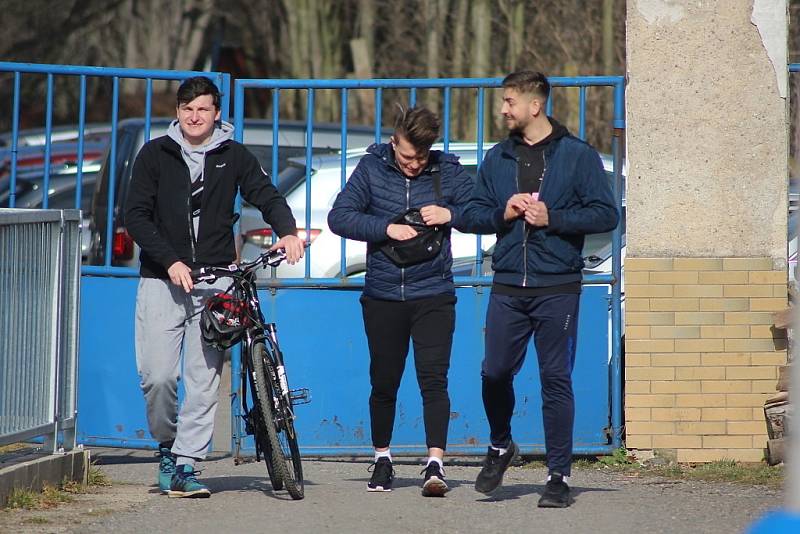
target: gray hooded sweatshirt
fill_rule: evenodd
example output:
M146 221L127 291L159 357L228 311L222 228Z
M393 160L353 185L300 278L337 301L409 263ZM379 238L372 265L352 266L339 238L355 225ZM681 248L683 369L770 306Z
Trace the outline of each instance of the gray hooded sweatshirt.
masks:
M192 198L194 231L198 232L200 199L202 198L205 157L207 152L216 149L224 142L233 138L234 126L226 121L220 121L220 125L215 128L209 141L204 145L197 147L190 145L183 136L178 120L176 119L168 126L167 135L181 147L181 153L184 161L188 167L192 184L191 191Z

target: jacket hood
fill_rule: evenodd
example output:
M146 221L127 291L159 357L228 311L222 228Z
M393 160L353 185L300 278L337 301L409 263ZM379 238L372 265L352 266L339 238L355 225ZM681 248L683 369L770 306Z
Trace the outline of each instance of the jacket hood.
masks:
M185 140L181 131L179 122L176 118L170 124L167 130L167 135L177 143L181 148L181 152L207 152L216 149L225 142L233 138L234 126L226 121L219 121L219 125L214 128L211 138L208 143L200 147L195 147L191 145Z
M210 140L204 145L196 147L188 143L185 139L180 128L179 120L175 119L170 124L167 131L167 136L178 144L180 148L181 155L189 170L191 181L194 182L198 179L203 179L204 166L206 153L217 148L232 138L234 127L229 123L221 120L219 126L215 127Z

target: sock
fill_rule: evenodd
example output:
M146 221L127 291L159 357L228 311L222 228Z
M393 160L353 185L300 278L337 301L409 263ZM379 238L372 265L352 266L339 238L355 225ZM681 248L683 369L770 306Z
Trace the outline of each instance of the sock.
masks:
M432 456L428 458L426 463L426 467L432 463L433 462L435 462L439 464L440 469L443 468L443 460L437 457Z
M388 458L390 462L392 461L392 457L389 449L388 449L384 451L375 451L375 462L377 462L379 458L384 457Z
M499 448L492 445L491 447L494 451L495 450L499 451L499 454L502 455L506 454L508 450L507 448Z
M176 465L179 467L183 465L188 465L193 469L194 469L195 463L195 459L191 457L181 456L177 456L176 461Z

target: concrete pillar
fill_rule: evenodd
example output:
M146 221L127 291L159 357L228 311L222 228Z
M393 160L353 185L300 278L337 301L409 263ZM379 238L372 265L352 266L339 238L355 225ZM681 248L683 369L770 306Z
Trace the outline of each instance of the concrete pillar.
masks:
M762 404L775 390L778 367L786 362L786 334L772 330L772 312L786 308L787 296L787 0L629 0L627 4L627 77L626 111L628 172L627 187L627 255L625 264L626 326L626 427L628 448L674 450L679 461L709 461L724 458L759 461L767 440Z

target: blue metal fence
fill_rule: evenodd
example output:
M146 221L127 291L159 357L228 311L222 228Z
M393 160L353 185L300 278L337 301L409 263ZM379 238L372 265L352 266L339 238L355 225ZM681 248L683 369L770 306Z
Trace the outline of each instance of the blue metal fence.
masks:
M345 277L345 240L341 240L341 276L330 278L311 277L310 264L314 249L309 249L303 278L272 278L261 295L266 314L279 324L293 386L311 385L314 403L299 409L298 427L304 452L324 453L368 451L368 438L364 431L368 382L366 375L366 343L361 326L357 290L364 280ZM155 446L146 431L143 402L134 365L132 329L137 270L111 266L110 253L115 180L113 174L109 182L105 265L82 267L80 407L83 415L77 438L87 444L147 447ZM576 418L576 453L603 453L620 446L622 429L620 249L620 230L613 233L613 266L610 274L586 276L582 300L576 392L579 413ZM282 90L306 90L306 236L310 236L311 170L316 90L339 90L341 95L341 186L347 180L348 94L356 88L375 91L375 139L380 140L384 89L407 89L409 104L417 103L419 89L442 91L445 150L451 143L452 90L474 87L477 106L476 127L478 162L483 157L486 91L500 86L500 79L372 80L237 80L234 89L234 121L237 141L244 139L245 89L272 91L273 176L278 169L280 99ZM475 401L483 349L482 332L490 278L479 276L457 277L458 308L453 367L454 450L477 452L486 433L482 409ZM119 81L128 78L145 80L146 139L149 135L153 80L180 80L193 75L208 75L223 90L222 117L229 116L230 78L228 74L0 63L0 72L13 72L12 153L17 154L21 75L47 75L46 134L49 148L52 123L53 75L79 76L79 152L82 157L86 102L86 77L96 76L112 80L110 161L116 161ZM592 87L609 87L613 90L614 116L608 130L612 136L616 198L622 204L622 163L621 134L624 128L623 77L550 78L553 87L576 87L579 91L579 136L586 136L586 91ZM397 437L402 444L397 450L418 451L423 433L417 428L418 392L404 382L401 392ZM535 413L539 373L529 372L517 378L521 384L520 415ZM526 452L543 452L542 432L528 422L519 437ZM232 408L237 415L238 359L232 359ZM240 445L241 430L238 417L233 418L234 446ZM476 265L482 262L481 238L476 238ZM609 381L597 381L598 375L607 374ZM81 178L82 162L78 161L78 182ZM611 354L597 349L609 345Z

